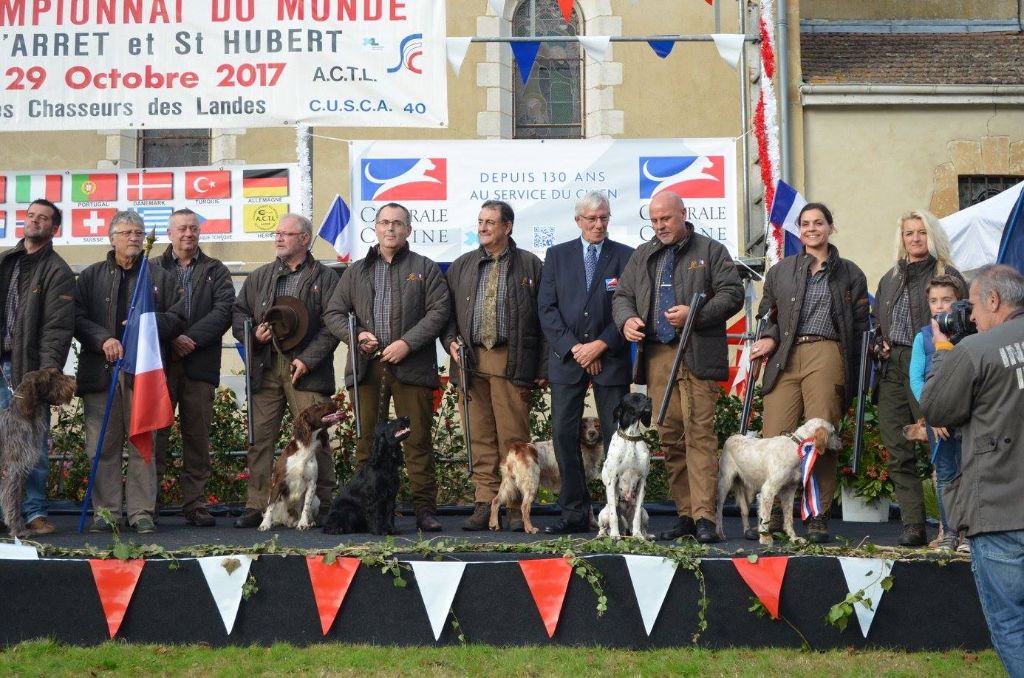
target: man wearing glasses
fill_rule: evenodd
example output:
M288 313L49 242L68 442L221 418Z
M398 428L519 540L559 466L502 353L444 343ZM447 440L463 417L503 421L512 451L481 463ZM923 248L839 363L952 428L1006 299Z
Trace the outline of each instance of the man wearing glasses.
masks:
M233 525L238 528L258 527L268 503L275 445L279 436L285 406L295 416L309 406L327 401L335 392L333 354L338 342L321 322L322 313L338 282L337 274L316 260L310 252L313 237L311 221L301 215L287 214L280 219L274 234L275 260L253 271L244 282L233 307L232 330L237 341L244 341L244 320L253 320L252 354L249 358L253 396L254 426L254 443L248 452L248 478L246 509ZM266 316L279 297L297 298L306 309L308 321L306 335L290 350L283 350L274 337ZM328 451L320 451L317 458L318 466L317 494L321 516L326 515L336 483L333 459Z
M553 445L561 476L559 499L562 521L544 528L549 535L589 531L592 512L580 448L580 428L588 386L592 383L606 453L616 427L613 411L629 390L631 378L629 345L620 334L612 318L611 301L622 272L633 251L632 247L607 239L610 216L610 202L600 192L590 192L577 202L574 216L582 236L547 249L538 298L541 325L548 343L548 375L551 385Z
M113 363L125 356L121 340L141 264L145 234L143 218L135 211L118 211L111 220L108 233L113 248L103 260L89 266L80 273L75 291L75 337L81 344L77 377L77 390L84 402L87 453L91 459L95 454L107 402ZM144 461L137 448L127 440L130 420L133 385L132 377L122 370L119 375L92 494L94 517L91 532L111 531L113 525L99 517L99 509L107 509L116 521L120 519L123 497L126 505L128 525L141 534L153 532L157 487L155 464ZM149 272L153 287L157 326L165 365L167 343L184 329L180 307L171 308L181 301L181 291L174 276L157 267L150 267ZM128 442L127 477L122 494L122 450Z
M205 485L210 475L209 432L212 423L214 390L219 384L222 338L231 323L232 306L235 298L230 272L220 261L205 254L199 246L200 226L197 213L187 208L172 212L168 225L169 245L163 255L152 258L151 265L174 275L183 293L184 331L171 341L171 358L166 368L168 387L173 406L178 408L182 443L181 493L184 516L189 525L211 528L216 522L205 506ZM162 479L166 469L169 432L169 428L157 432L155 451L157 479Z
M368 460L376 423L387 420L392 398L397 416L409 416L412 433L403 446L406 466L410 479L417 529L429 532L441 531L442 527L435 514L437 493L431 437L432 427L433 391L439 387L436 340L448 324L450 306L447 285L436 263L410 250L407 242L412 230L409 211L398 203L388 203L378 209L375 220L376 243L365 258L355 262L345 270L324 314L324 321L335 337L353 347L347 316L354 311L357 320L356 341L358 378L353 379L350 361L346 361L346 387L358 384L362 435L357 442L356 461L358 469Z

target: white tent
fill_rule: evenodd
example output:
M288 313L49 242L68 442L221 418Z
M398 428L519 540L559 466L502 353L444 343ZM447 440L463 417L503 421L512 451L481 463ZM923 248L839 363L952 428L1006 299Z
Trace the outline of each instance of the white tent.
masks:
M986 200L939 220L948 235L951 245L953 260L960 271L967 272L995 262L997 257L1002 232L1011 211L1024 185L1023 181L1016 185Z

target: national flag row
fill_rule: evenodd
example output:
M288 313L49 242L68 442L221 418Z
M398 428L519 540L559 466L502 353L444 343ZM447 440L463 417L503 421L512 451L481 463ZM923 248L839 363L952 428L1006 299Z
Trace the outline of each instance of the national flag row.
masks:
M70 237L107 237L110 220L119 209L132 209L142 216L147 232L155 229L157 236L166 236L168 221L176 206L166 205L147 205L138 207L126 206L122 208L93 206L75 207L64 213L64 223L53 236L60 238L70 225ZM268 233L273 231L279 219L290 211L290 204L274 202L243 205L241 211L243 231L247 233ZM188 204L180 206L190 208L197 214L203 235L228 234L232 232L232 205L214 204ZM15 238L23 237L27 209L8 210L0 208L0 238L7 237L11 227Z
M214 199L228 199L233 197L232 171L227 170L199 170L183 172L180 184L176 184L174 171L112 173L75 173L70 175L70 201L75 203L112 202L122 199L119 193L119 184L123 178L125 189L124 199L129 201L182 199L189 200ZM30 175L0 176L0 203L8 202L8 182L12 188L10 202L27 204L41 197L56 203L63 200L65 176L59 174L36 174ZM240 189L242 198L271 197L288 197L290 192L288 168L242 170Z

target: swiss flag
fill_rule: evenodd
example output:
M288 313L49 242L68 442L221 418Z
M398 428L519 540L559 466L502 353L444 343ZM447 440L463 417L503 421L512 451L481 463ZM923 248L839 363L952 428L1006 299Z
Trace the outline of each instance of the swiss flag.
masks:
M16 210L15 218L15 237L20 239L20 238L24 237L24 228L27 215L27 210ZM53 237L60 237L62 226L56 229L53 233Z
M231 197L231 171L190 171L185 173L185 198L190 200L199 199L222 199Z
M153 173L128 173L127 178L127 197L128 201L152 200L169 200L173 198L173 174L169 172L157 172Z
M89 237L102 236L108 234L108 225L116 212L116 208L73 208L71 212L72 229L70 234L74 237Z

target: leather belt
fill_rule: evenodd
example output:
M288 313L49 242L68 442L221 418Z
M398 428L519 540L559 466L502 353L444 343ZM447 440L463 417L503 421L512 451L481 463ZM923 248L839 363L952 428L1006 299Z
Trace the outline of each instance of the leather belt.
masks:
M801 344L814 343L824 341L837 341L836 339L832 339L818 335L801 335L796 338L795 344L799 345Z

